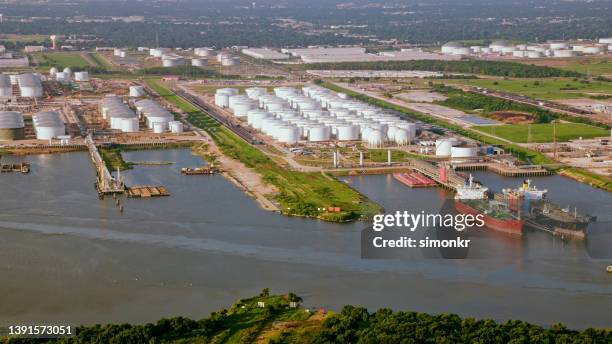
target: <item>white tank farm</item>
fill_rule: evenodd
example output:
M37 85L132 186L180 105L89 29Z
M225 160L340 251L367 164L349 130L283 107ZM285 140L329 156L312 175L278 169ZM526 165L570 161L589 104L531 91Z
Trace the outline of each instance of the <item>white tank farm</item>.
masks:
M61 118L60 114L55 111L45 111L34 114L32 117L33 124L36 134L36 138L40 140L49 140L56 137L65 135L65 125Z
M451 147L451 152L450 154L451 158L467 158L476 157L478 152L478 148L477 147L473 147L455 146L456 147Z
M135 103L137 110L142 114L145 119L148 128L153 129L153 123L162 123L164 126L164 130L166 129L169 122L174 121L174 116L167 110L155 101L148 99L143 99Z
M141 97L145 95L145 91L143 86L130 86L129 89L129 97L133 97L136 98Z
M191 65L194 66L199 67L203 67L208 65L208 59L202 58L195 58L191 60Z
M336 136L337 140L344 141L351 141L358 140L360 131L359 130L359 126L353 125L343 125L337 127L337 131Z
M301 135L300 134L300 130L298 127L292 126L282 126L284 127L279 127L277 130L277 140L282 143L290 144L294 144L297 143Z
M0 74L0 97L11 97L12 95L12 86L10 81L10 77L4 74Z
M215 104L216 105L220 107L227 108L229 105L229 95L224 93L216 93L214 98Z
M89 81L89 76L88 72L84 71L74 72L74 77L75 81L80 82L85 82Z
M327 126L315 126L308 128L308 134L307 132L308 140L308 141L312 142L316 142L329 141L331 138L331 128Z
M166 128L167 123L157 122L153 122L152 125L153 133L160 134L164 132Z
M139 130L139 122L138 117L127 117L125 118L121 118L121 124L120 122L121 130L122 132L131 133L140 131Z
M184 126L182 122L178 121L172 121L168 123L170 132L173 133L182 133L184 130Z

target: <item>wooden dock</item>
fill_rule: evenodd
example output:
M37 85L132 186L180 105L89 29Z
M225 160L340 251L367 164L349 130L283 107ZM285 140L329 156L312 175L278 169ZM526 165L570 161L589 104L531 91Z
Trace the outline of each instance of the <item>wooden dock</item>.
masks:
M451 168L457 171L487 170L503 176L512 177L524 177L547 176L553 174L549 171L541 166L534 165L526 166L505 164L500 162L492 161L468 162L452 163L450 164Z
M17 172L21 173L26 174L30 172L30 164L28 163L22 163L24 162L17 164L1 164L0 167L0 172L3 173Z
M128 197L133 198L143 198L158 197L169 196L170 194L164 186L133 186L126 189Z

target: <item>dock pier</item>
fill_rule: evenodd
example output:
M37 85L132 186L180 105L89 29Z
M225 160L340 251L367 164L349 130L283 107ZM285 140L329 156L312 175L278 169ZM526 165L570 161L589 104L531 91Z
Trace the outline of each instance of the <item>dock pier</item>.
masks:
M112 176L100 154L97 147L94 142L91 134L87 136L85 142L87 147L93 164L96 169L97 175L97 180L95 184L100 198L102 198L106 195L117 194L123 194L125 191L125 186L123 181L120 176L116 178Z

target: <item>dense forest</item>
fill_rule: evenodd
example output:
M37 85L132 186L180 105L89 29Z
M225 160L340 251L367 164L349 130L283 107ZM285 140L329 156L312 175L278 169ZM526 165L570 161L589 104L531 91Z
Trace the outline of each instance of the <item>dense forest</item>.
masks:
M304 66L305 69L340 70L363 70L367 69L376 70L411 70L432 71L446 73L469 73L496 76L527 78L568 77L576 77L581 75L576 72L549 67L523 64L514 62L496 61L470 60L452 61L430 60L416 60L414 61L396 61L374 62L358 62L324 63L308 64Z
M380 39L429 45L454 40L482 40L505 39L524 41L542 41L552 39L612 37L612 1L588 1L536 0L519 4L500 0L471 0L465 1L441 0L424 2L415 0L399 1L327 1L323 0L303 1L193 0L171 1L152 1L152 6L144 6L142 1L132 0L51 1L47 2L25 0L0 4L0 12L6 17L0 28L2 33L43 34L53 33L62 35L79 34L95 35L101 40L94 43L130 47L142 45L151 46L158 44L170 47L209 46L225 47L234 45L267 46L300 46L328 44L375 44ZM111 17L143 16L143 22L125 23L121 21L108 22ZM36 20L21 20L36 16Z
M269 295L269 289L264 289L259 296L240 300L230 308L211 313L209 317L197 321L183 317L170 318L142 325L120 324L99 325L76 328L75 336L55 339L28 339L8 338L0 339L0 343L7 344L49 343L66 344L105 344L109 343L126 344L171 343L319 343L387 343L391 344L404 343L497 343L529 343L562 344L578 343L603 344L612 342L612 331L601 329L571 330L559 324L546 328L520 321L509 321L500 324L492 320L479 320L471 318L463 318L453 314L432 315L418 312L395 312L384 308L370 314L364 307L346 306L338 314L307 310L299 306L302 298L292 293L285 295Z

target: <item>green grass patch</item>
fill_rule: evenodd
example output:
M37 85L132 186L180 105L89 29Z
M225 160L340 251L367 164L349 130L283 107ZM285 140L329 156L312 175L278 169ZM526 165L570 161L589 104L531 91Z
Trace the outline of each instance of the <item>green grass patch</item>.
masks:
M594 173L582 169L574 168L566 168L559 172L561 174L583 183L587 184L593 187L602 189L607 191L612 192L612 178Z
M531 142L553 142L553 134L554 130L553 126L556 126L556 138L558 142L563 142L580 138L587 139L597 137L607 136L610 134L605 129L579 123L558 123L554 125L550 123L544 124L531 124ZM492 126L477 126L472 128L490 134L518 143L528 143L529 125L496 125Z
M106 165L109 171L124 170L133 169L133 164L124 160L119 148L103 148L99 150L100 154Z
M549 79L514 79L502 80L480 79L460 79L444 80L445 83L466 85L486 88L488 89L523 95L531 98L551 100L562 99L584 98L591 94L608 94L612 95L612 82L600 81L595 80L591 81L573 79L569 78L559 78Z
M166 88L156 79L146 79L147 83L155 92L187 113L190 122L208 132L225 155L240 161L248 167L255 169L262 177L264 181L277 187L279 192L275 200L280 204L283 214L319 218L327 221L340 222L345 222L369 217L381 211L380 207L347 185L328 175L320 173L308 173L292 171L286 166L281 166L258 149L246 142L180 97L174 94ZM342 210L337 213L320 210L329 207L338 207Z
M49 53L45 52L43 53L39 53L33 54L37 61L40 67L54 67L61 68L70 67L83 68L90 67L90 64L77 52L53 52Z
M561 65L558 68L566 70L575 71L583 74L598 75L612 75L612 59L606 58L608 59L584 59L578 60L569 64Z
M89 52L88 54L92 61L96 63L96 67L103 68L107 70L111 70L115 69L113 65L110 64L106 59L96 52Z

